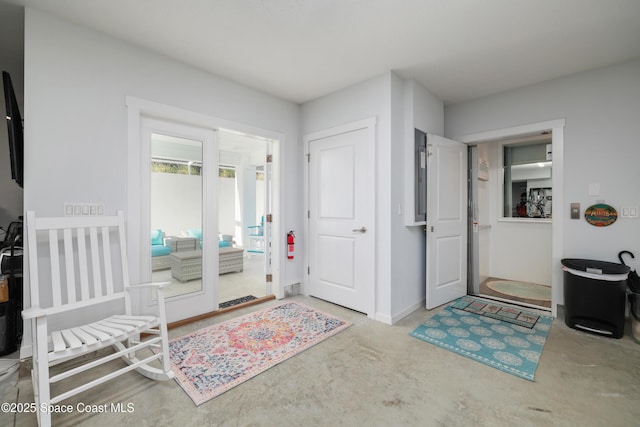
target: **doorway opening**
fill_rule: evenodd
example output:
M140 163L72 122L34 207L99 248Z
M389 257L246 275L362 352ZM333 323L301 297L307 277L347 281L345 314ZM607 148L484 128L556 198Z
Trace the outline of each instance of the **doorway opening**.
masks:
M273 148L273 141L269 139L234 131L220 129L219 136L220 173L219 178L219 203L218 208L221 267L219 278L218 300L220 304L220 308L224 308L272 295L271 282L271 244L272 228L271 217L273 202L272 170ZM227 251L234 251L232 248L243 249L241 270L225 264L222 259Z
M561 252L561 221L553 219L562 216L562 140L564 121L560 120L468 136L464 140L469 146L469 211L468 280L467 293L542 310L549 311L556 317L555 303L562 279L561 272L557 271Z

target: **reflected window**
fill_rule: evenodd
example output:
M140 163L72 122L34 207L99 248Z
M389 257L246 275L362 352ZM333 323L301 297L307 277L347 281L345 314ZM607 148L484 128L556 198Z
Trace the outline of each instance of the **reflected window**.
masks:
M503 145L503 217L508 218L529 218L548 219L552 217L552 163L551 140L547 138L543 141L527 143Z

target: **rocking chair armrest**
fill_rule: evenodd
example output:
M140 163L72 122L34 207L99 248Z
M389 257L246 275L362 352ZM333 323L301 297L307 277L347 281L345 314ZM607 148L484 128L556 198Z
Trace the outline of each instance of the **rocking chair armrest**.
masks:
M170 282L149 282L147 283L143 283L132 285L129 286L129 289L136 289L140 290L143 289L156 288L156 289L160 288L164 288L170 285L172 283Z
M21 315L24 320L28 320L37 318L45 316L49 314L46 310L39 307L31 307L22 311Z

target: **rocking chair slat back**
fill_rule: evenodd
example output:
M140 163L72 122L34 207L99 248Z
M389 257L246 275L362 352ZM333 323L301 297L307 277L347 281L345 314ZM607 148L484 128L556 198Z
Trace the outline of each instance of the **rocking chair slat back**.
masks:
M73 239L72 234L70 229L65 229L63 233L64 235L64 251L66 263L65 262L66 271L70 273L67 280L67 298L70 303L77 302L76 291L75 268L73 262Z
M120 225L115 221L111 224L97 223L95 218L62 217L58 218L30 218L36 228L28 231L34 233L48 231L48 247L49 253L47 259L51 276L51 304L46 305L51 308L64 306L68 304L79 304L103 297L125 296L124 289L128 286L127 271L122 271L122 265L126 266L126 256L124 234ZM41 303L37 271L31 271L31 293L37 304ZM116 258L121 265L114 265L112 255L113 243L120 245L119 250L123 258ZM37 253L39 248L34 248L32 253Z

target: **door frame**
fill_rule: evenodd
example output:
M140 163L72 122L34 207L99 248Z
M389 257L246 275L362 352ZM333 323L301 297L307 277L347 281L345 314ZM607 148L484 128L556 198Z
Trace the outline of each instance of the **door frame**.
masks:
M305 225L303 240L308 248L311 244L310 219L310 145L312 141L365 128L368 129L368 147L366 160L368 164L369 176L372 178L369 197L374 208L371 213L371 224L367 233L372 235L371 239L374 243L371 249L373 253L372 257L374 261L371 266L370 280L371 284L367 291L365 304L366 308L366 314L368 318L375 319L377 281L375 271L377 255L375 230L376 220L376 214L375 210L377 201L376 194L377 183L375 179L376 129L376 117L371 117L307 134L303 138L304 143L303 164L303 180L304 192L303 199L304 209L303 214ZM309 296L309 268L310 263L309 250L305 250L304 259L305 263L301 293Z
M495 140L535 133L551 129L552 133L553 170L552 178L553 192L552 239L552 254L551 258L552 266L552 298L551 311L553 317L557 317L557 305L563 302L563 277L561 267L561 261L564 252L563 237L563 220L566 215L566 209L564 201L564 134L565 118L534 123L512 127L470 134L457 138L457 140L468 145L474 145Z
M281 234L283 220L281 204L282 184L282 147L285 141L285 134L257 127L183 109L135 97L127 96L124 103L127 108L127 136L128 148L126 221L128 256L130 263L130 279L132 284L143 283L145 271L141 268L145 257L149 257L148 247L149 235L143 230L144 218L149 218L150 204L140 199L146 177L140 171L141 161L150 158L150 152L143 152L140 142L143 116L180 123L193 126L211 129L215 131L221 129L237 131L271 140L273 158L272 171L272 210L273 220L272 227L273 237ZM284 294L281 269L283 258L283 243L278 239L272 239L272 262L271 266L272 282L271 292L278 298L282 298ZM131 295L134 307L145 308L143 299L135 294Z

